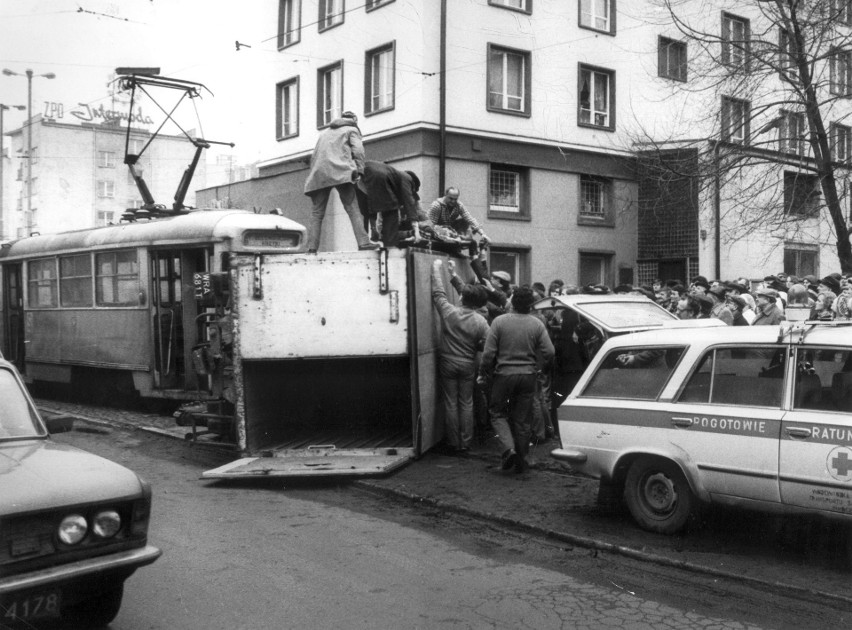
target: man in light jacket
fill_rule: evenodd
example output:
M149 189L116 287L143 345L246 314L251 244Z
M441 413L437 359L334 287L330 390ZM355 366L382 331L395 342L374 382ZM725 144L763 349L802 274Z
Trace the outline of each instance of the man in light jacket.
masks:
M357 116L351 112L344 112L340 118L333 120L328 128L319 136L311 160L310 170L305 185L304 192L311 198L313 205L308 238L308 253L316 253L320 240L322 224L332 189L336 189L353 228L359 250L378 249L378 245L371 242L362 224L360 212L356 200L355 184L363 174L365 157L360 131L357 125Z

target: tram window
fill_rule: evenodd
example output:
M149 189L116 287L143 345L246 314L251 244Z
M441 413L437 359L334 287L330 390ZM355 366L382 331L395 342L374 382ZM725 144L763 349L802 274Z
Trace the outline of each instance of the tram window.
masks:
M28 302L30 308L44 308L57 306L57 285L56 262L54 258L34 260L27 263L28 281Z
M97 291L96 298L98 306L126 306L138 304L138 263L135 249L126 251L110 252L96 255L96 285Z
M91 258L89 254L60 257L60 300L62 306L70 307L92 306L92 273Z

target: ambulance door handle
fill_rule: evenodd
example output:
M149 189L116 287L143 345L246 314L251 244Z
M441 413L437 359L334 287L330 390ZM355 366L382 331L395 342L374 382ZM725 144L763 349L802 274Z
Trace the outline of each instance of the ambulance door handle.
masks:
M677 427L686 428L690 428L693 424L693 419L690 417L672 417L672 424Z
M787 434L791 437L796 438L807 438L811 436L811 432L808 428L794 427L787 427L785 430Z

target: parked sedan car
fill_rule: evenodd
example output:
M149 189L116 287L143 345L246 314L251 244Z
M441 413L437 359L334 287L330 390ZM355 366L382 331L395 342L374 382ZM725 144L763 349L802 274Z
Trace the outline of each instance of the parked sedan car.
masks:
M551 454L576 470L600 479L602 491L621 494L637 524L648 530L671 535L684 527L697 504L723 504L788 513L805 512L852 520L852 326L809 322L793 325L652 331L611 338L602 348L558 412L562 446Z
M152 563L161 555L160 550L146 542L151 506L151 488L133 472L115 463L53 440L13 366L0 358L0 627L52 620L87 628L99 627L110 622L118 614L123 594L123 583L138 567Z

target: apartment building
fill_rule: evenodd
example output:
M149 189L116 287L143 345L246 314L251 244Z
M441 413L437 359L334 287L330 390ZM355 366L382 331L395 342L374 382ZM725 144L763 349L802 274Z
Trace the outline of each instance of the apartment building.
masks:
M782 77L750 89L745 70L759 47L770 41L776 49L786 45L781 32L768 23L759 3L681 3L689 19L718 39L718 45L690 39L658 2L593 0L277 0L279 62L275 76L263 76L275 112L257 179L198 192L200 203L282 209L289 216L307 225L311 204L301 191L316 138L343 110L357 111L368 157L419 173L424 207L452 185L492 239L491 267L507 271L516 282L547 281L558 277L572 284L649 282L654 278L687 278L698 273L713 277L762 277L764 270L822 274L839 267L830 223L825 220L803 134L805 122ZM343 209L336 205L326 218L321 249L355 248ZM820 65L827 88L849 76L852 63L843 58ZM829 112L834 135L849 137L845 93ZM832 142L840 160L848 160L848 144Z
M51 233L117 223L125 209L141 207L142 199L135 182L124 163L126 128L114 120L97 123L74 123L45 118L40 114L33 118L31 166L27 164L28 142L26 125L8 132L10 158L5 165L14 174L3 188L3 231L0 240L19 238L34 233ZM161 135L145 149L139 162L146 183L156 202L170 207L183 172L192 160L194 148L184 137ZM129 151L139 154L152 136L147 130L134 128L131 132ZM193 181L196 186L204 187L206 166L200 161ZM194 191L187 195L187 205L195 205ZM27 180L31 168L31 185Z

